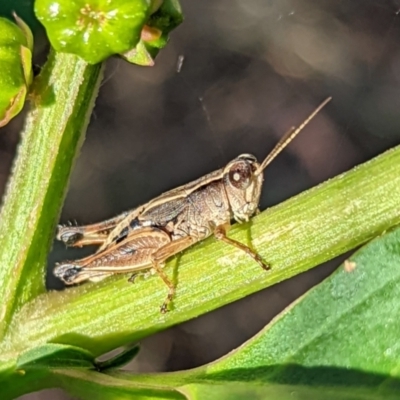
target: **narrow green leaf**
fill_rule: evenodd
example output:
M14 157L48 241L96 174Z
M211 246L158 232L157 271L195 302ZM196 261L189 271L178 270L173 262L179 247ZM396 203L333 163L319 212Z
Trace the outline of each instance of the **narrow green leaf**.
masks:
M209 239L193 247L182 255L170 261L166 270L177 282L177 291L172 311L162 316L158 310L166 295L166 287L157 276L133 284L127 282L127 277L114 277L95 284L87 284L58 293L43 294L25 306L15 318L9 336L4 340L2 358L8 358L7 353L18 352L45 342L66 343L87 349L95 355L99 355L129 342L136 341L157 331L204 313L295 275L360 245L400 221L400 148L398 147L352 170L273 208L269 209L253 219L253 223L242 226L235 225L230 234L232 238L246 243L250 232L253 246L272 266L271 271L265 272L247 256L235 248Z
M28 374L25 370L14 369L12 373L8 375L5 380L0 374L1 396L1 400L14 400L20 396L27 393L43 389L57 386L57 384L50 374L48 370L40 369L31 370Z
M331 276L286 310L261 332L242 346L215 362L193 370L170 374L129 376L132 381L150 384L155 381L173 387L183 386L183 392L190 393L193 399L209 399L212 393L219 393L217 398L235 398L234 395L252 393L251 397L272 395L276 389L282 393L278 396L275 392L275 398L290 398L285 385L290 385L295 398L321 398L366 399L400 398L400 347L398 343L400 328L400 227L392 232L374 240L358 252ZM129 379L128 373L124 378Z
M241 380L254 379L251 371L262 370L257 379L262 379L264 368L269 380L309 383L322 380L326 383L348 385L368 385L368 380L357 378L357 370L360 375L369 373L375 375L375 382L379 381L379 376L387 379L396 377L400 381L400 347L398 343L400 328L400 228L374 240L357 253L330 277L308 293L296 304L287 310L256 337L228 357L206 368L207 377L225 375L229 380L229 374L238 369L243 371ZM304 373L293 374L296 364ZM335 375L329 373L329 369L338 371ZM307 368L315 371L307 374ZM278 368L269 368L279 364Z
M185 400L187 397L172 388L163 386L154 381L154 385L139 384L128 380L91 371L68 369L53 369L52 374L59 387L62 387L72 395L82 399L111 400L130 400L134 398L136 400L149 400L158 399Z
M386 400L395 400L399 397L393 394L387 394L377 397L375 391L344 388L339 387L331 388L320 388L301 386L272 384L264 385L249 383L228 382L230 383L216 384L204 383L188 384L178 389L183 393L187 395L190 400L243 400L247 399L256 400L264 400L268 399L275 400L375 400L379 399Z
M15 370L15 361L11 360L9 361L0 363L0 383L6 380Z
M18 357L17 368L23 370L28 370L34 368L74 368L94 368L94 357L86 350L72 346L49 343L34 349L30 350Z

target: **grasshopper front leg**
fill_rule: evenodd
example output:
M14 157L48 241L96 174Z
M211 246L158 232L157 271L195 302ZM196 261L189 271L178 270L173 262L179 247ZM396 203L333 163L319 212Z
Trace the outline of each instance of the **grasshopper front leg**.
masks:
M59 225L56 238L61 241L66 245L72 247L81 247L87 245L102 245L108 237L110 232L130 213L128 212L124 212L116 217L94 224L79 226Z
M227 234L227 228L229 228L229 225L222 225L215 228L214 232L214 236L218 239L243 251L252 258L265 270L269 270L270 266L263 261L260 255L247 246L235 240L228 237Z

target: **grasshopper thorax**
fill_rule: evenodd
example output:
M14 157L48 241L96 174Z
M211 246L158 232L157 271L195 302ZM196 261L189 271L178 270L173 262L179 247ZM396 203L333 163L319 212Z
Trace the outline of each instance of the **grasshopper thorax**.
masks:
M260 166L255 156L248 154L242 154L230 162L224 169L224 184L232 213L235 220L239 222L248 221L251 216L255 213L258 207L263 180L263 174L255 174Z

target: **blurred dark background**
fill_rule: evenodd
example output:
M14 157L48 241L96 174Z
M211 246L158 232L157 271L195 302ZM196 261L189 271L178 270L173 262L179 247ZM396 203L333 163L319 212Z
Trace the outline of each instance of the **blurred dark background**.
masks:
M299 124L325 97L332 96L333 100L301 135L266 171L261 209L265 209L371 158L400 142L400 0L354 0L350 1L328 0L217 0L181 1L186 21L172 34L169 45L160 54L153 68L133 66L116 57L108 61L105 76L82 150L73 172L61 219L62 223L75 220L82 224L99 221L136 206L169 189L188 182L224 165L239 153L250 152L262 159L288 128ZM296 298L332 272L344 257L206 315L143 340L140 354L129 367L136 372L179 370L194 367L216 359L246 341ZM0 131L0 189L3 194L19 138L18 133L23 123L22 116ZM85 255L85 251L67 250L56 242L49 257L48 286L59 289L63 286L50 274L55 262ZM44 33L37 28L36 59L40 62L44 59L47 46ZM69 398L57 390L50 397ZM41 394L28 398L44 398Z

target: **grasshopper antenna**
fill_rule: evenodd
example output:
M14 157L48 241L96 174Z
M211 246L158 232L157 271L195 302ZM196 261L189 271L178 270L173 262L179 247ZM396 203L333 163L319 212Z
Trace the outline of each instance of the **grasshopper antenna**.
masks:
M279 141L262 163L259 168L255 171L255 175L259 175L277 156L303 129L307 126L310 122L333 97L329 97L321 103L304 121L298 128L292 127Z

